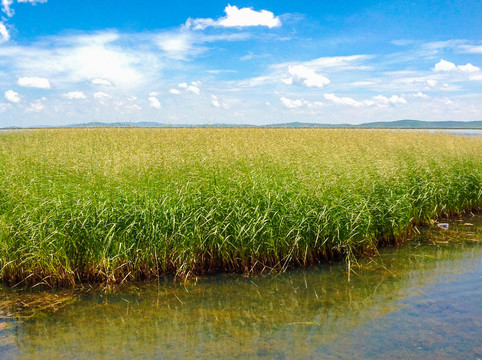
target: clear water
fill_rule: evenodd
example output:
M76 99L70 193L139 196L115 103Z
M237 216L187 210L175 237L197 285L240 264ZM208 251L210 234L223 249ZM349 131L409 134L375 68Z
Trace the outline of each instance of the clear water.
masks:
M219 276L202 279L196 284L175 284L170 280L120 288L113 291L84 289L71 299L72 291L68 290L54 292L17 290L0 288L0 359L246 359L478 359L482 358L482 215L450 223L449 230L432 228L400 248L386 248L374 259L365 261L351 273L349 282L345 264L333 264L306 270L293 270L281 275L250 278L235 276Z

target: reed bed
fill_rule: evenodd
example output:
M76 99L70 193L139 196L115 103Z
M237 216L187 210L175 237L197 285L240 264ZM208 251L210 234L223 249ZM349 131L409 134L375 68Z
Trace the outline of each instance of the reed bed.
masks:
M71 286L84 282L118 283L170 274L183 278L221 271L249 273L283 270L295 266L307 266L331 259L355 259L359 255L372 252L381 244L403 241L415 223L428 223L432 219L479 208L482 203L482 138L395 131L370 131L319 129L50 129L0 134L0 278L7 284L45 284L51 286Z

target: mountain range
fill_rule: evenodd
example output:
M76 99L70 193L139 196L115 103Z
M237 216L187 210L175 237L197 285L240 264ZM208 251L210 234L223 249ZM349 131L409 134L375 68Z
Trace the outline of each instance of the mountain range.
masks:
M117 122L113 123L97 122L92 122L76 124L72 124L64 126L49 126L51 125L38 126L38 128L77 127L271 127L287 127L292 128L315 127L338 128L389 128L412 129L482 129L482 121L432 121L410 120L405 120L380 122L371 122L353 125L354 124L332 124L293 122L278 124L256 125L224 124L226 123L197 125L189 124L168 124L156 122ZM10 127L8 129L19 129L22 127Z

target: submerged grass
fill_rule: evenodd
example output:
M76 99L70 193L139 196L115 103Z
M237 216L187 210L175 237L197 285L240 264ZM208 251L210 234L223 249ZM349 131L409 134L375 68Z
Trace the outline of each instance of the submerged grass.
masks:
M360 254L373 251L379 244L404 240L414 223L427 222L433 218L478 208L482 203L482 138L439 134L381 131L302 129L51 129L8 133L0 135L0 278L7 284L27 283L68 286L87 281L112 283L151 278L164 274L174 274L182 277L220 271L255 272L284 269L295 266L307 266L328 259L345 257L351 259Z

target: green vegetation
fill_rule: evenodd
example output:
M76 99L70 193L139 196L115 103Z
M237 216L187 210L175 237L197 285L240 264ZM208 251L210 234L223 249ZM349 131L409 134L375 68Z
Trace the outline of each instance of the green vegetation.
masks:
M381 243L403 241L414 223L479 207L482 203L482 138L439 134L375 131L306 129L115 129L55 129L11 132L0 135L0 276L5 283L68 285L86 281L117 282L150 278L163 274L189 276L218 271L255 272L309 265L335 257L353 259L356 255L371 252Z

